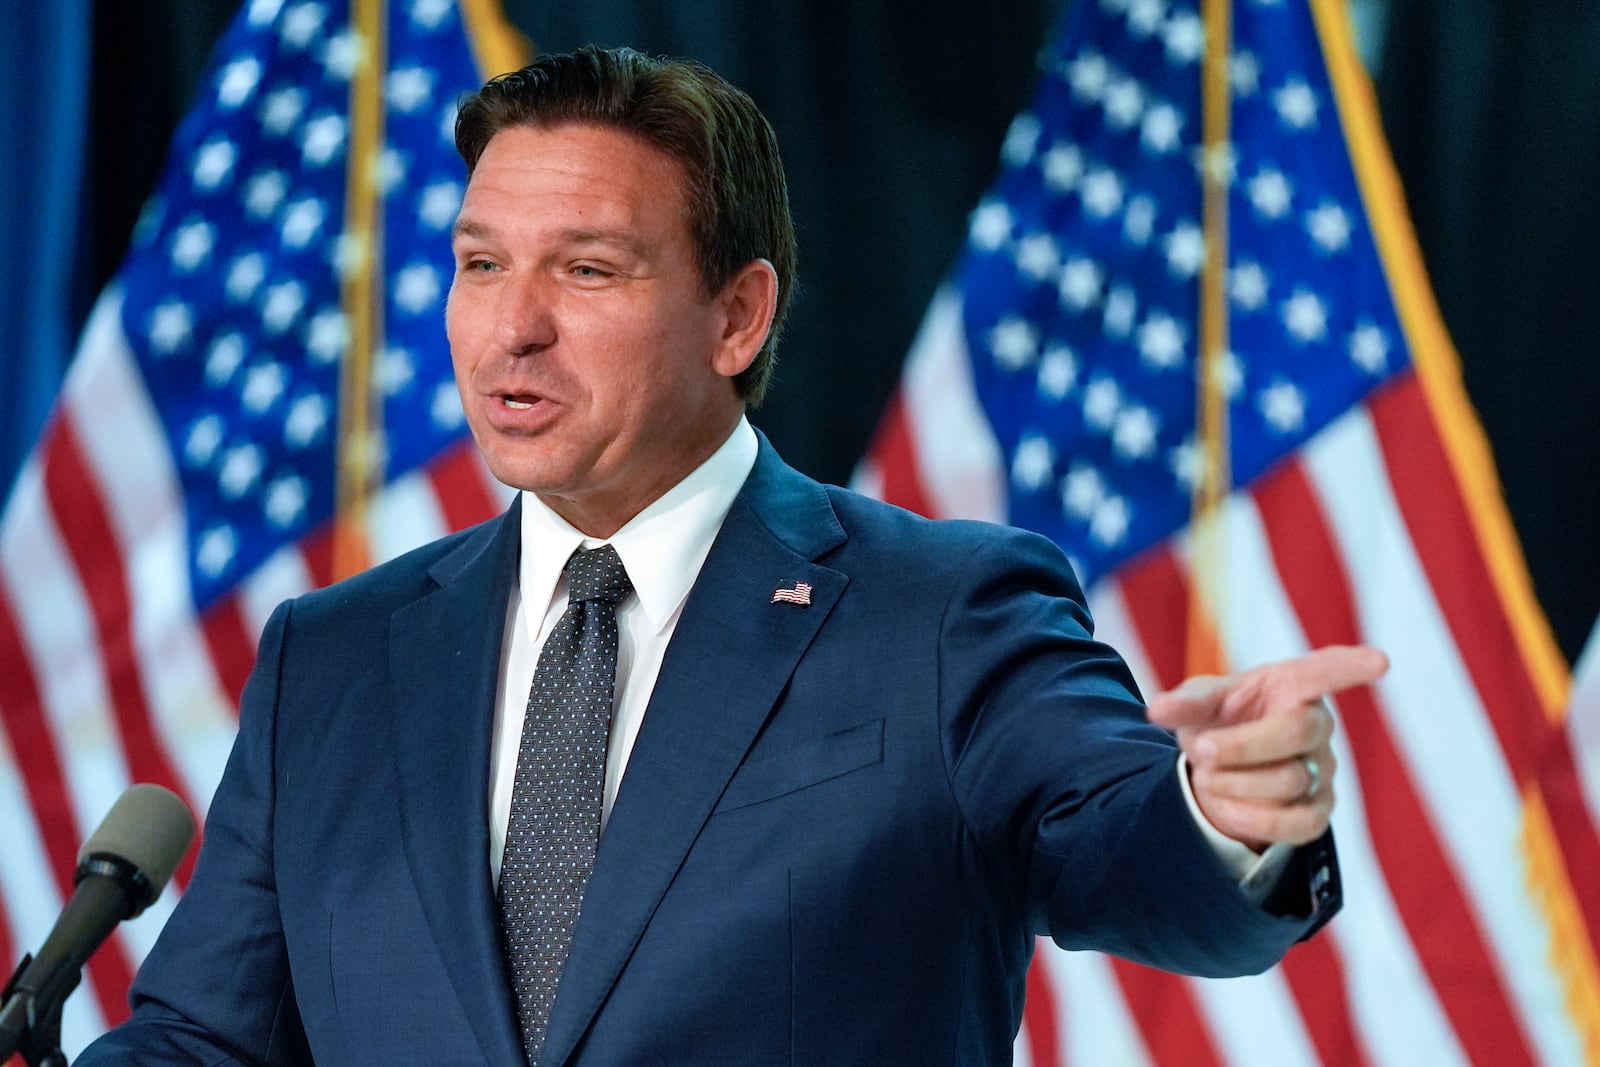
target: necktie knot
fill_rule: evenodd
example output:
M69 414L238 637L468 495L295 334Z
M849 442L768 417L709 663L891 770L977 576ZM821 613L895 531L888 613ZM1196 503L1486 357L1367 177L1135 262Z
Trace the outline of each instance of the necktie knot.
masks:
M610 544L591 550L576 550L570 558L564 570L569 584L569 600L574 603L596 601L615 606L634 588L615 549Z

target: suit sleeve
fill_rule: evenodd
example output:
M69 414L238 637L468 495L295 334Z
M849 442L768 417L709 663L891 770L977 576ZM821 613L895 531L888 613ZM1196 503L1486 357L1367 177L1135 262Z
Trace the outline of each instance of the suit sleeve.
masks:
M1267 908L1252 902L1217 858L1188 813L1176 775L1177 748L1170 734L1148 722L1135 684L1120 656L1094 638L1081 591L1058 547L1032 535L1012 533L987 541L966 566L948 601L939 639L941 723L953 787L967 825L1030 933L1050 936L1065 949L1096 949L1179 973L1219 977L1263 971L1331 913L1332 907L1297 904L1312 900L1306 856L1297 857Z
M133 1012L130 1019L98 1040L76 1061L78 1065L221 1064L282 1065L310 1062L296 1006L276 897L273 856L274 751L279 683L285 657L291 605L279 606L265 628L256 665L242 696L239 734L206 819L203 844L194 877L137 976L130 995Z

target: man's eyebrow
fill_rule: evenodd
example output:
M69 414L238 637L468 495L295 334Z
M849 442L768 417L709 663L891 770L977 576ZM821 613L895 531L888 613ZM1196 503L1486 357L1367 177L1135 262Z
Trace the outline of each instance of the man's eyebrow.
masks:
M458 217L452 228L451 235L453 239L464 237L483 238L489 236L491 230L483 224L469 218Z
M653 243L640 239L639 235L627 230L617 229L573 228L557 233L556 238L566 244L602 244L640 255L649 255L654 249ZM452 227L452 240L463 238L482 239L493 238L493 228L472 218L460 217Z
M638 234L625 230L580 228L565 230L559 234L560 239L569 244L599 244L611 246L633 254L646 255L653 251L654 245L641 239Z

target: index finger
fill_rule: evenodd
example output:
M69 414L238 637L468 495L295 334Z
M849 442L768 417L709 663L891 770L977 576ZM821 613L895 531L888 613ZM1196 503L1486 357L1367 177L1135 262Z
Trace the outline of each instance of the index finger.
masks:
M1248 708L1258 715L1278 709L1310 703L1325 695L1373 682L1388 670L1388 659L1381 651L1367 646L1326 646L1296 658L1255 668L1240 677L1240 683L1223 699L1226 718L1233 719Z

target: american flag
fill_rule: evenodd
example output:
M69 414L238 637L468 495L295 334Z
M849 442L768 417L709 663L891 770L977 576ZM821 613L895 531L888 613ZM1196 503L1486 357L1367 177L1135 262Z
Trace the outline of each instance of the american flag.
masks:
M774 592L771 603L789 603L804 606L809 606L812 587L809 583L797 582L792 589L781 587Z
M352 0L252 0L222 40L120 272L93 309L53 415L0 518L0 787L0 960L38 947L70 891L77 846L131 781L162 783L203 814L233 739L237 701L261 627L276 602L501 510L506 496L476 460L452 382L441 312L452 269L447 241L465 181L452 141L456 99L490 73L521 65L515 40L483 0ZM126 987L192 870L192 851L150 916L125 925L88 965L84 987L67 1002L63 1030L69 1053L126 1014Z
M1426 282L1370 94L1335 0L1075 0L1042 63L1036 98L1009 128L997 182L972 214L968 241L947 285L935 296L857 484L929 515L979 517L1034 528L1065 546L1087 587L1099 634L1125 653L1147 692L1173 686L1208 645L1225 665L1245 667L1331 643L1369 642L1389 651L1394 666L1378 685L1341 695L1336 824L1347 899L1343 915L1264 976L1226 981L1192 980L1042 943L1030 977L1019 1059L1032 1064L1600 1064L1600 773L1573 755L1581 739L1563 721L1569 678L1531 593L1489 456ZM1233 478L1213 514L1195 506L1211 457L1225 456ZM1226 422L1199 417L1209 397Z

